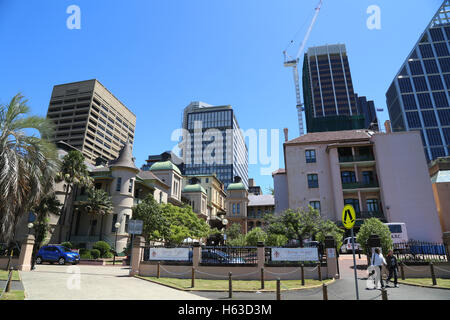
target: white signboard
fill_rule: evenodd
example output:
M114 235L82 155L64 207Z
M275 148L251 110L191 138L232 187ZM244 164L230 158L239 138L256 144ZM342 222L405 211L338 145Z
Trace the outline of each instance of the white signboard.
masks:
M161 260L182 261L189 261L189 255L190 249L188 248L150 248L150 252L149 257L150 260Z
M327 258L335 258L335 249L333 248L327 248Z
M272 248L272 261L318 261L318 248Z

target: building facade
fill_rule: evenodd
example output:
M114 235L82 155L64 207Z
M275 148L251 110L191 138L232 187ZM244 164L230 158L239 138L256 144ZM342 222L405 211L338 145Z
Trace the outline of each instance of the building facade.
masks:
M410 239L439 242L442 236L425 158L420 147L420 135L416 133L397 133L387 134L364 130L350 130L307 134L284 143L286 186L288 207L292 209L312 207L318 209L324 218L340 223L343 206L350 203L355 209L357 215L356 230L366 218L375 217L385 222L405 222Z
M450 9L450 1L446 0L442 5L425 30L395 77L386 94L387 104L393 132L408 131L416 131L420 132L425 155L428 161L449 155L450 135L450 48L450 18L448 13Z
M248 187L248 152L244 137L239 126L233 110L231 106L213 106L200 102L193 102L184 109L182 128L186 130L187 134L183 139L182 157L184 162L186 175L216 174L218 179L222 181L226 187L233 182L233 178L237 176L241 177L245 186Z
M51 119L55 125L55 134L52 140L54 142L63 141L80 150L90 163L94 163L98 157L107 160L112 160L117 158L122 147L127 140L133 145L135 132L136 116L97 80L93 79L85 81L63 84L54 86L51 97L47 114L47 118Z
M443 158L438 158L429 164L429 173L431 178L433 193L437 208L442 229L442 232L446 232L450 231L450 196L450 157Z
M304 98L307 132L335 131L340 130L360 129L364 128L364 116L358 114L357 101L355 96L351 74L345 45L341 44L310 47L304 57L303 74L303 94Z

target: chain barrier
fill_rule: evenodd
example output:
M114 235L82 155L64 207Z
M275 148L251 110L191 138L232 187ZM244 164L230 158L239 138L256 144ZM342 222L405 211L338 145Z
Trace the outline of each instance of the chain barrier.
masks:
M196 270L195 271L196 273L203 274L213 277L220 278L224 278L228 279L228 275L217 275L211 274L204 272Z
M405 267L408 269L409 269L415 272L421 272L422 270L415 269L410 267L406 265L402 265Z
M276 273L266 270L264 271L266 272L273 275L285 275L292 274L298 272L299 269L300 271L300 268L298 268L290 272L284 273Z
M191 270L188 271L183 273L176 273L169 271L162 266L160 266L161 269L170 274L175 275L180 275L178 276L185 275L191 273Z
M443 269L439 267L434 266L434 269L440 270L447 273L450 273L450 270Z
M314 272L317 268L318 270L318 266L314 267L314 268L309 270L305 269L305 272Z

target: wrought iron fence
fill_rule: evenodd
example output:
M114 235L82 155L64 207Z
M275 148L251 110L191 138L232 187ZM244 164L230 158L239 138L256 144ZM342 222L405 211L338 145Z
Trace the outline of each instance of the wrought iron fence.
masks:
M407 242L394 243L393 247L393 251L398 260L399 261L407 263L436 262L448 262L448 253L446 248L444 244L440 243L427 242L415 241L409 241Z
M201 248L201 265L250 265L258 263L257 251L257 247L240 247L218 246L206 246Z
M12 242L8 244L6 243L0 243L0 257L5 256L10 256L12 250L13 256L14 257L18 257L20 254L20 250L21 248L19 244L20 243Z

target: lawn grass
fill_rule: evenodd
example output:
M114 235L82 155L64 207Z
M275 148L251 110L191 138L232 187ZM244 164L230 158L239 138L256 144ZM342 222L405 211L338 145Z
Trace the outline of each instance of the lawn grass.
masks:
M0 280L8 280L9 271L4 270L0 270ZM20 280L18 271L16 270L14 270L13 273L12 280Z
M450 289L450 279L448 279L436 278L437 285L433 286L432 278L409 278L405 280L398 279L398 283L410 284L426 286L430 286Z
M1 298L0 300L23 300L25 299L25 295L23 290L12 290L9 292L5 292Z
M229 280L215 280L195 279L195 287L191 288L191 279L166 278L146 277L139 277L145 279L146 279L183 290L208 290L229 291ZM232 280L233 291L261 291L261 282L258 280ZM305 286L301 286L301 280L281 280L281 290L307 288L322 285L322 282L318 280L305 279ZM265 281L265 287L264 291L276 291L276 280L271 280L269 281ZM328 279L323 281L328 284L332 279Z

